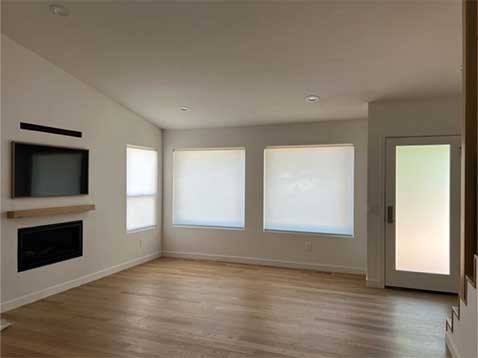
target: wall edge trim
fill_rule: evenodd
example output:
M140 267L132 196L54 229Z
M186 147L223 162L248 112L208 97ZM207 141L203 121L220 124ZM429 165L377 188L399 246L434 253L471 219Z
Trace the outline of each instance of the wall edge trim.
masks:
M367 279L366 282L366 286L370 288L385 288L384 282L380 280Z
M445 336L445 340L446 346L453 358L461 358L461 356L458 351L452 337L453 333L449 332L446 332Z

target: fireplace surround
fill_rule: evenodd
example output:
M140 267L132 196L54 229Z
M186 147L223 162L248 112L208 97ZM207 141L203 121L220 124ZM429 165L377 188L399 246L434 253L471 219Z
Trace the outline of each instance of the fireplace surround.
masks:
M18 272L24 271L51 264L82 256L83 252L83 221L73 221L55 224L38 226L18 229Z

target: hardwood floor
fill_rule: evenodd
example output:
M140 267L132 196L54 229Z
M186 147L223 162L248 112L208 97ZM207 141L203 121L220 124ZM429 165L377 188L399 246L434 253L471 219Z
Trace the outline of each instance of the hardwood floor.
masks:
M366 288L364 279L358 276L235 264L173 259L158 259L6 313L2 316L16 323L1 333L1 357L45 357L80 358L107 357L230 358L253 357L270 358L367 357L409 357L432 358L447 357L444 339L445 320L450 307L456 300L456 296L400 290Z

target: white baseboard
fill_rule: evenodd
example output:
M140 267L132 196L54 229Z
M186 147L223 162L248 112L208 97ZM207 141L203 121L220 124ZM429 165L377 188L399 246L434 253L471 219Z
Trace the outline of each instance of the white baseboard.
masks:
M445 339L446 345L449 351L453 358L461 358L461 355L459 354L457 349L453 341L452 336L453 333L452 333L448 331L445 335Z
M383 282L378 280L367 279L366 282L366 286L370 288L384 288L385 286Z
M169 251L162 251L162 257L182 258L186 259L205 260L228 262L232 263L251 264L279 267L290 268L304 269L318 271L339 273L364 274L364 270L362 268L356 267L336 265L326 265L306 262L286 261L254 257L247 257L210 254L191 252Z
M39 291L35 292L1 303L0 306L0 312L2 313L39 300L44 298L70 289L102 278L137 265L150 261L162 256L160 251L149 255L148 255L125 262L115 266L98 271L94 273L83 276L70 281L55 285Z

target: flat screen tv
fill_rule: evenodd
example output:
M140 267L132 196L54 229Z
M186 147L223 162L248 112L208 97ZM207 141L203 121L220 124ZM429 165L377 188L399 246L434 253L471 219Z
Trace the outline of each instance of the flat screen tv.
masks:
M14 142L12 142L12 197L16 198L21 197L40 197L81 195L88 194L88 169L89 155L88 150L72 148L67 148L43 145Z

